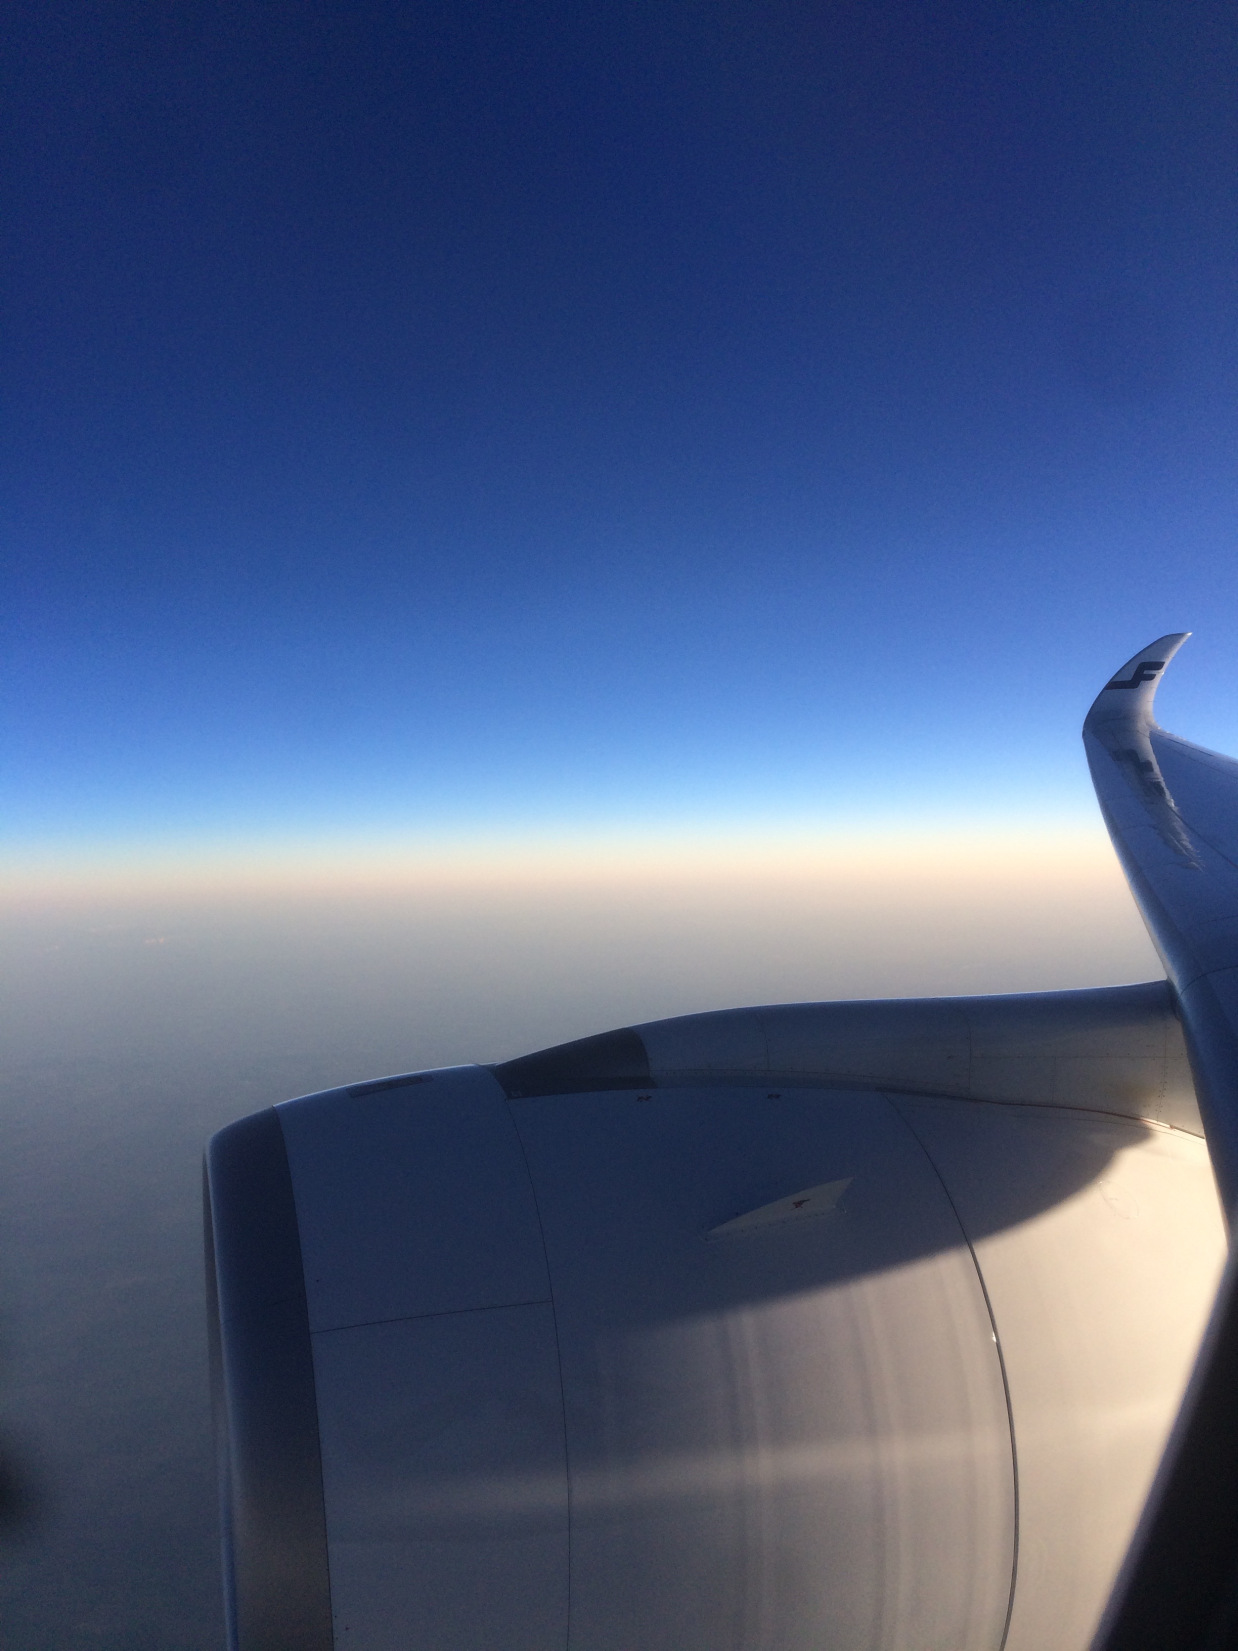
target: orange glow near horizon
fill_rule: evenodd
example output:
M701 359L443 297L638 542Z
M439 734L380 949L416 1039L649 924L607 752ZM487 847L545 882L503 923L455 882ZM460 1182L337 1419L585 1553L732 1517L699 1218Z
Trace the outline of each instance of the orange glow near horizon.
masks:
M5 1007L19 1044L98 1057L105 1053L225 1051L241 1066L286 1052L288 1093L378 1073L507 1056L631 1022L748 1003L1065 989L1152 978L1162 973L1107 840L1095 831L849 832L798 838L546 840L512 844L299 853L29 866L11 873L2 900L7 918L0 950L14 984Z
M1109 842L1097 825L1030 830L1006 826L903 828L881 825L793 832L644 832L409 839L108 846L17 852L0 871L0 901L7 905L58 901L347 893L487 887L675 885L686 888L718 881L775 886L785 883L880 886L888 879L932 885L1080 881L1086 884L1118 874Z

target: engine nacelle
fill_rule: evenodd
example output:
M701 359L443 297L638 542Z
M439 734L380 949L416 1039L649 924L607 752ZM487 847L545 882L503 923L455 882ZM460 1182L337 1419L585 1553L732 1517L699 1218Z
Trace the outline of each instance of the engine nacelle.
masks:
M887 1009L886 1041L868 1039L868 1064L907 1058L907 1005L818 1006L811 1081L789 1061L735 1065L739 1017L688 1017L493 1068L457 1067L311 1095L234 1124L214 1138L207 1158L231 1638L240 1651L397 1650L802 1651L1046 1651L1087 1645L1147 1492L1214 1292L1225 1244L1205 1146L1195 1133L1150 1118L1130 1062L1138 1045L1162 1109L1184 1069L1158 987L1015 1001L1007 1041L1048 1096L1047 1060L1092 1072L1094 1106L972 1097L942 1051L966 1010L919 1005L914 1059L942 1094L878 1087L882 1074L822 1076L866 1011ZM691 1080L650 1058L705 1024L725 1069Z

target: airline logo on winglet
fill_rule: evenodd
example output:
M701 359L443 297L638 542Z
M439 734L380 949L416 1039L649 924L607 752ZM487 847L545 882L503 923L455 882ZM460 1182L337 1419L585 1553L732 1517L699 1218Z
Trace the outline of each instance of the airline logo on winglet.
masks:
M1107 689L1134 689L1153 679L1164 667L1165 660L1147 660L1136 666L1129 679L1114 679L1106 684Z

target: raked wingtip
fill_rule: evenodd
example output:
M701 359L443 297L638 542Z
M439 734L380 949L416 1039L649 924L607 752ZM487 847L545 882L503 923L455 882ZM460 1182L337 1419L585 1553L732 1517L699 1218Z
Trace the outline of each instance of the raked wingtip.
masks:
M1102 689L1091 706L1084 724L1085 733L1099 725L1116 721L1149 723L1152 718L1152 709L1155 693L1167 665L1191 633L1168 633L1146 646L1124 664Z

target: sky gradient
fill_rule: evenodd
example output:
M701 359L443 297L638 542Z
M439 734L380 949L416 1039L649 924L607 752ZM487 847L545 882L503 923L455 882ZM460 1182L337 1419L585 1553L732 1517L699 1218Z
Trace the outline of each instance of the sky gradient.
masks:
M7 546L6 839L15 857L256 854L327 840L357 859L376 841L688 835L855 825L1093 819L1077 728L1098 683L1150 635L1197 630L1163 697L1194 738L1238 745L1228 670L1238 625L1235 28L1221 4L786 4L762 5L12 6L4 23L8 325L4 334L0 531Z

